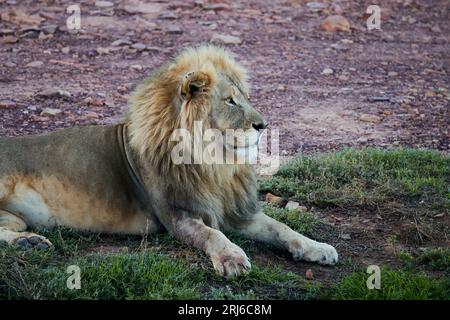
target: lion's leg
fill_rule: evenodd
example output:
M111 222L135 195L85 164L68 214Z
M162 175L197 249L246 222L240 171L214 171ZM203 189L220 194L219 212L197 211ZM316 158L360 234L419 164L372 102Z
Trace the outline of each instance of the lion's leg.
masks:
M29 232L25 232L27 226L24 220L17 216L7 211L0 209L0 241L5 241L9 244L17 245L25 249L34 247L41 248L47 248L52 245L49 240L42 236Z
M326 265L333 265L337 263L338 259L338 255L335 248L330 245L312 240L294 231L286 225L277 221L262 213L257 213L250 222L234 230L247 237L260 241L271 244L279 248L290 252L295 260L304 260Z
M214 268L221 276L230 277L238 276L248 271L251 265L248 258L243 250L235 244L230 241L222 232L216 229L206 226L202 220L188 217L176 219L172 228L168 228L169 232L178 239L204 251L210 258L213 264Z

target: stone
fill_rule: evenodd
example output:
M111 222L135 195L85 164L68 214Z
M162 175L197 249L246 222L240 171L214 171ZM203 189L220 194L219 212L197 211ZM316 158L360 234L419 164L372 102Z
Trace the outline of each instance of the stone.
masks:
M169 25L166 31L168 32L166 33L173 34L182 34L183 32L183 31L180 26L176 25Z
M70 92L63 90L51 88L52 89L46 89L36 94L38 97L45 98L55 98L59 97L64 98L70 98L71 96Z
M96 7L102 8L106 8L113 7L114 5L114 3L110 1L96 1L95 4Z
M307 210L308 209L304 206L302 206L297 202L293 201L289 201L286 205L285 208L289 210L297 210L301 212L306 212Z
M43 62L41 61L36 60L36 61L31 62L26 65L26 67L41 67L43 64Z
M310 11L315 12L319 12L323 10L328 8L328 4L320 2L309 2L305 4L307 5L306 6Z
M132 42L130 40L126 39L120 39L113 41L111 44L111 46L127 46L132 45Z
M46 34L53 34L58 30L58 26L53 24L49 24L51 25L48 25L41 27L41 31L45 33Z
M131 46L132 48L137 50L142 51L146 49L146 45L142 43L136 43Z
M321 73L323 75L327 75L325 76L332 75L334 73L333 69L329 68L325 68Z
M340 15L332 15L330 16L329 16L321 22L320 26L322 30L329 32L336 32L340 31L345 32L349 32L350 30L350 24L348 20L344 17Z
M267 193L265 196L265 202L277 205L279 205L283 203L283 198L280 197L272 194L271 193Z
M9 36L5 36L0 39L0 43L3 44L13 44L18 42L19 40L19 38L14 36L8 35Z
M311 269L308 269L305 274L306 279L309 280L313 280L314 277L313 272Z
M242 42L242 40L238 37L229 35L217 34L217 33L213 35L211 39L211 42L217 43L228 44L235 44L233 45L241 44Z
M144 3L140 1L128 1L128 4L124 5L123 9L128 13L133 14L159 14L164 8L163 4L157 3Z
M69 54L70 52L70 47L65 47L61 49L61 52L65 54Z
M359 119L360 121L373 123L377 123L381 122L382 118L376 115L366 114L362 114Z
M55 117L61 114L62 112L62 110L53 108L44 108L42 112L40 114L41 117Z
M17 105L14 101L8 100L0 100L0 109L12 109L16 107Z

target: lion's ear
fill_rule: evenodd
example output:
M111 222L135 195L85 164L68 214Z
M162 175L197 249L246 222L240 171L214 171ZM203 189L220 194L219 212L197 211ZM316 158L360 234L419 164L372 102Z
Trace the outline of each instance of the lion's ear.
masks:
M200 93L205 92L208 90L211 84L211 77L205 72L198 71L196 72L190 72L185 75L183 81L181 88L181 93L183 97L189 99L193 98Z

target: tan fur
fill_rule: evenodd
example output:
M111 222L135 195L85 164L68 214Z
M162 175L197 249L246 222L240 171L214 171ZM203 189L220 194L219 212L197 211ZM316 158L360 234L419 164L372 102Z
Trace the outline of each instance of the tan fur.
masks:
M259 130L265 126L262 117L250 104L247 71L224 49L212 46L186 49L172 61L158 69L136 89L131 98L125 123L114 126L74 128L52 133L47 135L0 140L0 239L12 243L35 241L32 234L23 233L24 226L33 227L43 226L47 227L62 226L99 232L136 234L157 232L165 230L177 238L203 250L210 257L217 272L227 277L240 275L250 268L249 259L241 249L230 241L220 230L234 230L254 239L267 242L290 251L295 258L327 264L337 263L337 253L331 246L313 241L261 213L257 193L257 181L253 169L248 164L176 164L172 162L171 152L176 143L170 139L175 129L183 128L192 133L195 121L202 121L204 130L214 128L224 133L226 129L252 130L252 136L257 137Z

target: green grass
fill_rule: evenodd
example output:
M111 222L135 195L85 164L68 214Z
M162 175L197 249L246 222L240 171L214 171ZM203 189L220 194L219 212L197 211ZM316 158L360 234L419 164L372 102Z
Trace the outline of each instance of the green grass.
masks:
M368 148L363 150L356 150L348 149L341 152L309 156L300 156L282 167L274 177L263 182L260 188L262 192L270 192L283 197L293 199L305 204L327 207L364 208L384 208L394 210L402 206L448 211L450 196L450 156L434 151L403 149L385 150Z
M84 254L80 252L71 255L54 249L48 251L36 250L22 251L16 248L0 244L0 299L152 299L309 299L314 299L320 287L291 272L287 272L276 266L254 266L248 275L230 281L223 279L215 274L211 267L203 268L199 262L197 266L180 257L174 258L152 250L110 254L92 253ZM77 265L81 271L81 290L68 289L66 283L69 275L66 268L71 265ZM69 237L64 240L70 243L77 241ZM71 231L63 230L62 234L69 235ZM52 236L57 236L58 231Z
M248 275L230 281L222 279L214 273L210 261L203 253L180 242L165 234L153 235L143 242L141 237L107 236L61 228L54 230L36 230L54 244L54 248L44 251L35 250L23 251L0 243L0 299L313 299L322 298L345 299L448 299L450 284L450 249L444 248L427 250L419 255L405 251L398 251L395 258L403 265L401 270L382 269L382 290L368 290L365 283L369 275L362 271L349 274L355 265L351 256L343 256L335 274L344 277L331 287L316 281L306 281L304 275L290 272L275 264L263 265L252 262L252 270ZM432 219L436 213L448 214L450 195L450 156L433 151L368 149L363 151L349 150L331 154L299 157L281 168L277 175L261 184L261 191L273 193L306 205L333 209L346 208L347 212L376 211L381 213L394 212L401 213L428 233L422 220ZM263 210L270 216L286 224L296 231L321 241L323 236L333 237L336 230L326 225L314 214L279 208L263 203ZM243 248L250 258L261 253L261 248L252 241L235 234L227 234L232 241ZM70 264L81 268L81 290L70 290L65 286L69 274L65 271ZM446 237L443 217L428 226ZM394 248L403 238L392 235L391 241ZM100 246L114 249L112 253L100 253Z
M432 270L445 271L450 274L450 248L436 248L434 249L427 250L418 256L416 260L418 264L429 266Z
M348 276L343 278L339 283L335 285L331 293L328 298L343 300L409 300L450 299L450 282L448 278L441 280L429 277L424 274L407 270L391 270L387 268L381 268L381 278L380 289L376 289L368 290L366 282L370 275L362 271L355 272Z

